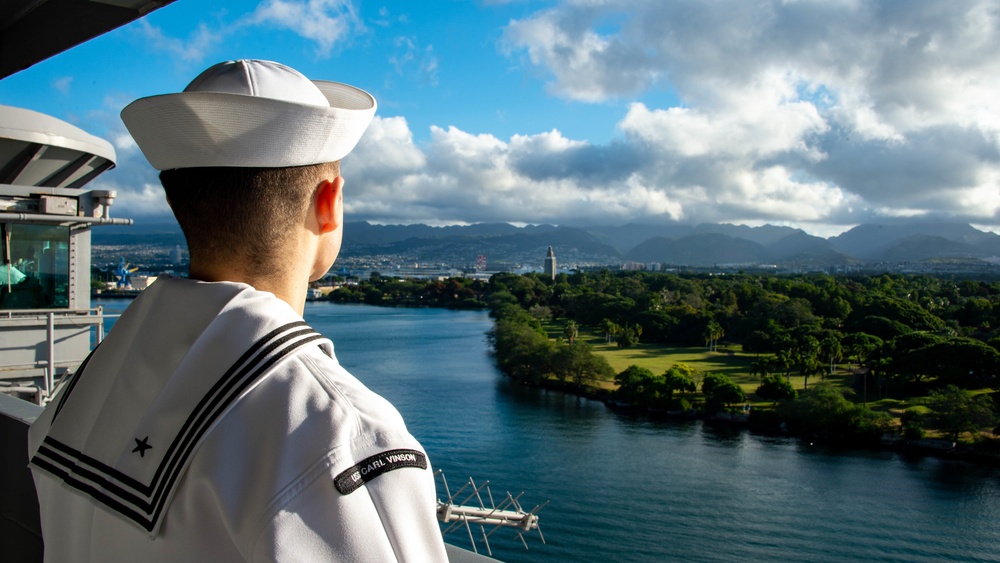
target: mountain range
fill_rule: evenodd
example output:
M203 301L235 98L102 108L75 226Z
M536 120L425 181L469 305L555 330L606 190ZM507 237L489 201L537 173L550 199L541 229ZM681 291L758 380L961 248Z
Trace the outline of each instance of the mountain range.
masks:
M727 265L771 265L797 267L845 266L881 263L944 261L976 262L1000 257L1000 236L962 223L920 222L901 224L863 224L830 239L813 236L797 228L767 225L756 227L726 224L683 225L679 224L648 225L634 224L605 227L578 227L542 225L519 227L505 223L485 223L465 226L377 225L364 222L346 223L342 257L390 256L413 262L460 264L473 263L478 255L486 255L491 265L541 263L548 246L552 246L561 265L578 263L609 264L631 262L700 267ZM175 222L94 229L94 245L130 244L160 240L169 247L183 240Z

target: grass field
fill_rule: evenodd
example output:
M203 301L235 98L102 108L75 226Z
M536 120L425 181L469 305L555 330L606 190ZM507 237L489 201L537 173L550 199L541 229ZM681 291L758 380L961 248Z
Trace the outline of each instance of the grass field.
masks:
M684 363L692 367L697 373L696 379L700 387L700 377L707 373L717 373L726 375L743 388L749 399L760 383L759 377L750 374L755 355L743 352L740 345L720 345L716 351L710 351L705 347L684 347L642 343L630 348L620 348L614 343L607 343L603 334L598 334L581 327L578 337L592 346L594 352L606 358L616 374L633 365L648 369L655 374L662 374L677 363ZM826 378L826 382L845 389L849 387L853 376L841 366L835 366L835 376ZM560 322L548 322L542 324L551 339L563 338L564 325ZM794 388L802 391L806 383L803 377L793 375L790 380ZM869 403L874 407L888 410L898 405ZM814 376L809 378L809 385L820 383L822 378ZM600 387L614 389L613 381L603 383Z
M620 348L614 343L608 343L603 335L581 327L578 333L578 338L588 343L596 353L604 357L617 374L633 365L648 369L657 375L662 374L677 363L685 363L696 371L695 379L699 387L705 373L717 373L726 375L741 387L747 395L748 402L755 407L773 408L773 402L757 400L754 392L760 384L759 377L750 373L756 357L753 353L744 353L740 345L720 345L716 351L710 351L705 347L685 347L643 343L630 348ZM930 413L924 396L910 399L878 398L871 389L866 404L871 410L887 412L896 419L907 409L913 409L924 414ZM834 365L833 376L812 376L807 380L810 387L823 383L830 384L850 395L853 402L860 403L866 399L852 389L855 376L846 364ZM564 323L548 321L542 325L552 340L564 338ZM789 380L794 388L800 392L806 388L806 379L793 374ZM613 391L617 386L612 379L596 383L597 387ZM927 429L927 438L940 438L944 435L935 429ZM993 389L980 389L974 394L993 393Z

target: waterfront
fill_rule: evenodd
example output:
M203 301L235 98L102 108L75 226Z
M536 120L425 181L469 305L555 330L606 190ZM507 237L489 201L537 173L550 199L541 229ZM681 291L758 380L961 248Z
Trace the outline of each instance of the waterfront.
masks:
M996 469L931 458L906 458L890 452L844 452L812 447L789 439L757 436L741 430L695 422L666 423L612 413L600 403L558 393L515 386L495 372L483 336L492 323L485 312L386 308L308 303L305 320L333 339L340 361L368 385L394 403L428 451L434 466L444 469L453 489L469 476L491 481L494 493L525 491L524 504L552 501L540 514L547 545L530 537L528 552L504 530L491 537L495 557L507 561L856 561L1000 561L1000 473ZM447 536L448 542L469 548L467 536L462 532Z

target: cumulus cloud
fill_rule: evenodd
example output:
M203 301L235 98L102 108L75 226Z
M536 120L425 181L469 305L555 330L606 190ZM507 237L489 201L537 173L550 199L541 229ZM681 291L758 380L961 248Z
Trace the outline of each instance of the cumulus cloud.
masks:
M166 52L174 59L187 62L200 62L214 46L222 42L228 32L223 29L212 29L203 23L186 39L175 38L164 33L162 29L151 25L147 20L143 19L139 21L139 29L149 46L156 50Z
M315 43L317 56L328 57L334 46L344 38L352 30L362 30L363 26L351 0L309 0L305 2L286 0L268 0L261 3L254 12L244 21L245 25L262 25L278 27L292 32Z
M139 30L147 44L157 50L168 53L174 59L186 62L202 62L212 50L234 34L250 28L262 26L289 31L312 43L317 57L328 58L336 46L353 33L362 33L365 29L352 0L263 0L247 15L231 21L219 21L213 24L201 22L188 38L171 37L160 28L153 26L144 19L139 21Z
M601 2L570 1L510 23L504 34L505 51L546 76L550 93L574 101L638 100L651 91L671 92L681 100L676 107L653 107L633 102L618 126L626 140L613 143L634 180L648 187L650 209L664 196L674 204L667 216L701 220L851 223L891 215L952 217L987 224L1000 224L1000 95L1000 5L990 0L949 3L921 0L903 3L856 0L833 2L783 1L609 0ZM520 163L528 177L536 177L528 163Z
M550 94L577 105L602 104L622 108L613 140L600 143L571 138L556 129L502 138L441 125L430 129L429 141L417 143L405 116L378 116L356 150L344 160L348 218L390 223L464 223L490 221L606 224L671 220L797 225L813 232L838 232L858 223L898 217L954 218L982 225L1000 225L1000 56L1000 5L994 0L936 1L689 0L568 0L509 23L503 31L502 50L531 77L543 76ZM332 52L332 37L364 27L351 2L328 0L267 0L236 24L202 28L186 41L173 42L147 25L147 34L179 57L196 57L236 26L278 26L309 39L321 57ZM411 36L398 36L390 65L399 75L422 75L435 84L439 62L434 49ZM137 209L155 209L154 176L145 172L118 182L140 186ZM381 27L397 20L383 8L369 23ZM124 141L118 144L125 160L142 157Z

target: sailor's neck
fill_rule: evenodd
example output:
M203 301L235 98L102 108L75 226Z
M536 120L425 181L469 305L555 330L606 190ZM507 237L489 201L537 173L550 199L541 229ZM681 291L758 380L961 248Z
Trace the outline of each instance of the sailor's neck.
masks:
M293 274L263 276L251 275L236 269L228 268L199 268L192 265L189 275L189 279L208 282L231 282L247 284L259 291L271 293L288 304L302 316L308 287L308 279L299 280Z

